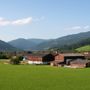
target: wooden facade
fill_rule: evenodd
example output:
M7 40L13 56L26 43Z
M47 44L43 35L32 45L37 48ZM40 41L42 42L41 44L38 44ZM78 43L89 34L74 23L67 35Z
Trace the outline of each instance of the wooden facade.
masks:
M62 54L59 54L55 55L55 61L64 62L64 55Z
M78 59L84 60L85 58L86 57L82 54L78 53L65 53L61 54L57 54L55 55L55 59L52 63L51 61L51 66L54 65L52 66L62 65L60 66L66 65L70 65L70 62Z
M66 53L64 54L57 54L55 57L55 61L64 62L62 63L67 64L67 62L71 60L71 61L77 59L85 59L85 56L83 54L77 53Z
M78 59L70 62L70 66L73 68L81 68L90 67L90 61L88 60L84 60Z
M73 67L78 68L90 67L90 61L86 60L85 61L85 57L84 54L76 53L65 53L61 54L31 54L27 56L28 62L30 64L50 64L52 66L64 66L65 65Z
M28 62L30 64L48 64L52 61L54 61L54 56L51 54L29 54L31 55L27 56Z

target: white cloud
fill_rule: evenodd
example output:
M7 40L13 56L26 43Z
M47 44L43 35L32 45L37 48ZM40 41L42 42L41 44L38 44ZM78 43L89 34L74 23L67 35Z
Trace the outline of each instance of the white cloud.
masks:
M75 30L83 28L80 26L73 26L75 27L71 27L71 29Z
M11 20L13 21L9 20L8 20L4 18L0 17L0 26L15 25L20 25L31 24L32 22L32 17L22 18L24 19Z
M10 21L5 19L1 17L0 18L0 26L5 26L10 24Z
M82 28L81 26L74 26L70 27L64 29L66 30L78 30Z
M32 22L32 17L28 17L28 18L21 19L13 21L12 22L13 25L21 25L28 24Z
M65 29L68 30L85 30L90 28L90 26L88 25L84 26L75 26L67 28Z
M4 18L0 17L0 26L15 25L20 25L31 24L33 22L38 22L44 20L45 18L43 15L42 17L36 18L29 17L20 19L12 20L8 20Z

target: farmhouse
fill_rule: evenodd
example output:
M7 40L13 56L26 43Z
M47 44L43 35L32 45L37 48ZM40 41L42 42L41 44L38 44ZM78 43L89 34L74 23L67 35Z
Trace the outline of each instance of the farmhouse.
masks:
M78 59L84 60L85 58L86 57L82 54L78 53L65 53L61 54L56 54L55 56L55 60L50 63L51 65L55 65L55 66L59 64L60 65L70 65L70 62Z
M54 56L51 54L31 54L27 56L28 62L30 64L48 64L52 61L54 61Z
M62 66L69 66L73 68L81 68L90 67L90 61L89 61L85 59L85 55L80 53L64 53L50 54L52 53L46 54L42 54L39 53L35 54L29 54L27 57L29 65L30 64L50 64L52 66L59 66L57 65Z

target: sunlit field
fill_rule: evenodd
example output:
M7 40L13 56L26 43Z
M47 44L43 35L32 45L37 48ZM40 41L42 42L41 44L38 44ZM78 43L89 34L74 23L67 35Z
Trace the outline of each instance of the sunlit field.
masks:
M28 65L8 65L0 64L0 90L90 90L90 70L89 68L83 69L78 69L62 68L58 67L44 66Z

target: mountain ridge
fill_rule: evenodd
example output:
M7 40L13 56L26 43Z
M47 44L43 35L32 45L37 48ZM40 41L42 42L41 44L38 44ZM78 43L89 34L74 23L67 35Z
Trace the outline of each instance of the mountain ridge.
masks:
M30 50L46 50L50 48L54 48L55 47L60 48L65 45L71 45L79 42L84 39L90 38L90 31L86 32L82 32L77 34L73 34L61 37L54 39L47 39L49 40L41 39L23 39L23 41L24 42L20 43L22 41L19 41L21 39L16 39L16 41L17 41L19 42L14 42L15 41L14 40L9 42L7 42L13 46L18 48L20 47L20 49L21 49L21 44L25 46L29 45L28 46L27 48L24 48L25 51L25 49ZM15 45L14 43L16 43L18 46L19 44L19 47L16 46ZM37 41L37 45L36 43ZM23 46L22 48L23 50Z
M1 40L0 41L0 50L1 52L6 51L15 51L20 50L18 49L15 47L14 47L7 43Z
M25 50L32 50L32 48L46 40L42 39L29 39L19 38L8 42L9 44L17 48Z

